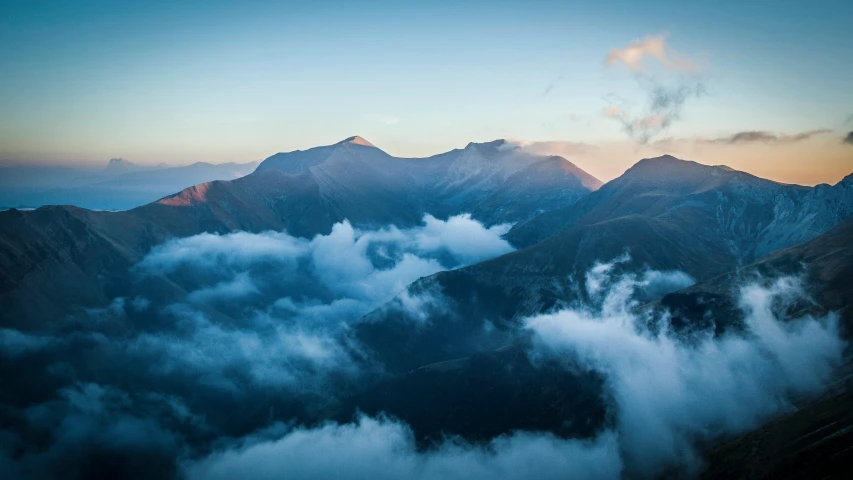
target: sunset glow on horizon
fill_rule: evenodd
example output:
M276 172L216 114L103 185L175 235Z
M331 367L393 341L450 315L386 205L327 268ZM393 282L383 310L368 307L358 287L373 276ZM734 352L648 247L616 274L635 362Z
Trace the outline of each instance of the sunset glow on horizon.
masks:
M0 9L0 40L9 47L0 52L0 165L101 165L116 156L144 165L259 161L274 153L330 144L359 134L395 157L425 157L477 142L506 138L539 145L539 151L561 155L605 181L613 178L641 158L665 153L709 164L723 164L779 181L804 184L835 183L853 170L853 95L848 84L853 74L853 39L848 30L853 7L849 2L825 2L819 8L804 2L775 2L771 10L759 2L713 2L676 7L674 2L588 4L583 2L482 2L417 4L386 2L263 2L245 6L227 2L121 3L89 1L4 4Z

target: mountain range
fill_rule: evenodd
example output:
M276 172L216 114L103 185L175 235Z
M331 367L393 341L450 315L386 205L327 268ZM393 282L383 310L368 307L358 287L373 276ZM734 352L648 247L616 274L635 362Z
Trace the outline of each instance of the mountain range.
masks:
M703 339L725 339L749 328L743 297L744 284L770 289L779 278L800 278L807 298L770 309L781 318L836 318L844 343L853 337L853 174L834 185L805 186L781 184L722 166L708 166L666 155L642 160L605 185L563 157L532 154L505 140L474 144L427 158L397 158L356 135L332 145L272 155L242 177L173 187L203 170L212 177L240 165L185 167L140 169L121 159L111 161L99 183L78 187L81 192L151 183L174 190L156 201L124 211L97 211L69 205L0 211L0 329L19 335L80 337L82 332L97 332L83 341L87 348L50 368L67 369L81 358L111 358L118 350L109 341L132 338L131 352L164 331L168 339L215 323L228 332L277 328L263 323L280 309L299 307L311 312L294 345L325 361L326 344L306 334L322 310L353 299L335 293L325 305L293 294L265 308L248 308L236 298L264 299L267 279L298 284L293 290L312 291L320 262L359 263L358 259L340 255L343 246L313 252L311 263L300 256L287 271L263 242L305 249L352 230L352 242L377 266L415 260L411 252L399 253L389 239L415 231L414 249L424 249L428 220L462 218L498 235L504 254L457 268L436 268L407 285L395 286L395 294L342 326L334 352L349 359L347 368L363 372L354 379L339 370L320 388L329 398L312 392L284 396L281 388L266 391L247 381L242 385L252 396L235 404L239 392L198 394L216 383L209 378L175 381L174 395L204 411L204 428L182 425L192 449L207 452L217 436L236 438L267 427L274 418L316 426L332 420L344 423L361 415L388 415L409 425L419 448L427 449L452 437L480 444L519 431L549 432L559 438L591 439L613 426L612 378L578 360L566 361L537 354L537 337L530 330L530 319L570 311L590 313L600 294L597 274L635 284L630 303L618 315L666 319L666 331L687 343ZM180 240L199 239L199 245L225 241L231 235L245 235L237 246L220 247L203 265L224 263L213 290L202 288L202 280L185 265L140 276L140 265L167 247L178 245L180 255L191 256L192 248ZM0 395L2 425L20 425L49 382L37 385L6 370L16 391ZM78 367L71 376L93 382L135 385L153 381L117 360L114 365ZM826 471L841 471L847 464L841 454L850 447L849 430L837 430L846 441L818 447ZM739 465L737 445L713 453L732 469L707 471L720 478ZM261 251L265 261L245 267L246 258L224 261L238 248ZM169 355L162 354L142 370L174 373ZM377 279L374 269L352 281L358 291ZM453 253L446 245L424 262L440 262ZM190 356L200 365L212 360L196 351ZM117 308L116 320L98 320ZM179 313L190 304L195 314ZM376 247L361 238L378 238Z
M374 336L396 338L390 345L405 345L405 350L395 357L395 364L403 365L404 359L421 365L440 360L432 345L459 346L448 354L451 358L471 355L472 334L482 343L482 318L494 325L492 346L496 348L508 340L501 333L512 332L520 319L567 306L586 296L576 285L597 262L618 258L627 252L630 258L619 267L626 271L682 271L700 283L731 271L738 271L766 255L818 237L853 215L853 174L834 186L822 185L812 188L780 184L724 167L710 167L667 156L642 160L623 174L570 207L552 210L515 225L506 236L516 246L528 246L509 254L464 268L438 273L413 283L406 295L439 290L453 299L458 311L437 316L430 327L408 333L416 336L403 343L400 332L390 333L388 326L409 321L396 319L397 308L372 313L379 318L360 327ZM466 324L454 320L458 315L471 320ZM421 357L412 353L422 351L428 356ZM844 229L842 239L852 233ZM431 334L441 335L440 341Z
M0 213L0 268L0 298L6 306L0 318L46 317L67 313L77 305L95 306L110 302L109 283L136 262L154 246L173 238L209 232L284 230L293 235L305 237L329 233L334 224L346 220L362 227L392 224L403 227L418 224L426 213L443 216L466 212L488 225L528 220L541 211L567 206L600 186L600 182L561 157L533 156L516 149L505 149L503 141L481 144L469 144L466 148L423 159L401 159L390 156L357 136L333 145L274 155L260 164L254 173L232 181L216 181L198 184L144 206L121 212L96 212L72 206L49 206L30 211L11 210ZM134 173L140 175L163 171L157 170Z

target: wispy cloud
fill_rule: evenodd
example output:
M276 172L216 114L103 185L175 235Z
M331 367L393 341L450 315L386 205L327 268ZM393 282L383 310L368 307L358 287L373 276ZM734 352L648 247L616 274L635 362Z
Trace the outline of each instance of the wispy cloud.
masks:
M619 106L611 105L604 108L602 113L607 117L615 118L619 118L623 115L622 110Z
M690 99L702 97L707 91L694 62L672 51L667 44L667 33L650 35L640 40L635 40L624 47L611 50L604 61L607 68L623 64L631 70L640 87L646 94L645 105L638 113L629 112L628 103L623 101L623 105L609 105L603 109L604 116L619 121L625 133L634 140L644 144L668 128L680 118L683 107ZM652 75L645 60L651 58L666 71Z
M680 119L684 104L691 98L697 98L705 94L704 84L700 82L692 83L681 83L674 86L659 84L652 78L647 85L648 96L647 105L641 114L631 115L625 108L615 105L608 105L603 110L603 116L617 120L622 124L623 130L630 137L642 143L646 143L655 136L669 128L673 123Z
M507 149L519 148L530 154L537 155L555 155L563 157L572 157L586 154L597 148L595 145L581 142L561 141L545 141L531 142L515 139L506 139L504 145L500 148Z
M816 129L792 134L777 134L767 131L754 130L737 132L729 136L721 137L704 141L708 143L727 144L735 145L757 143L792 143L807 140L813 137L833 132L828 129Z
M623 47L610 50L604 63L608 67L622 63L635 73L642 73L646 68L645 60L650 58L655 60L666 69L679 71L692 72L696 70L696 66L694 62L675 52L667 44L667 32L655 35L649 35L642 39L637 39Z
M559 82L563 80L564 76L561 75L556 78L546 86L542 94L542 96L546 96L554 90Z
M852 145L853 145L853 131L850 131L842 141L843 144Z

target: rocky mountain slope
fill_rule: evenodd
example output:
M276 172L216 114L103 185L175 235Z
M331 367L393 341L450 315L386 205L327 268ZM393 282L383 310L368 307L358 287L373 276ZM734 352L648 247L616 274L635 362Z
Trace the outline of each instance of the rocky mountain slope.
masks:
M274 155L262 163L253 174L231 181L215 181L194 186L150 204L123 212L96 212L70 206L50 206L31 211L0 211L0 299L5 307L0 315L0 323L38 321L68 313L75 305L90 306L107 304L128 269L153 247L170 238L190 236L204 232L220 233L244 231L286 230L289 234L306 237L329 233L333 224L346 220L357 226L418 225L426 212L440 217L468 211L485 224L522 221L533 217L536 213L569 205L599 186L599 182L561 157L530 156L516 149L505 149L503 141L474 145L425 159L395 159L357 136L333 145ZM154 174L148 171L131 175Z
M716 276L685 289L665 295L657 304L673 313L673 322L678 326L695 329L712 327L720 331L738 324L740 315L736 311L736 299L739 287L746 282L763 282L786 275L801 277L812 302L798 304L796 310L787 312L787 316L794 317L806 314L823 315L831 311L839 315L841 334L847 338L853 338L853 247L853 220L847 219L832 229L808 241L770 253L757 261L732 271ZM711 317L732 322L709 325L706 320Z
M572 204L587 193L601 187L601 182L561 157L530 155L502 140L480 144L471 143L465 148L426 158L402 158L392 157L360 137L353 137L334 145L271 156L258 167L258 172L277 170L293 175L306 175L316 184L333 217L340 219L345 218L360 223L368 220L364 211L385 212L390 208L427 212L440 217L466 212L487 224L524 221L541 212ZM393 220L385 214L379 213L382 218L374 221L383 222ZM401 215L404 223L410 220Z
M567 229L635 215L656 219L674 226L688 225L704 238L720 246L722 252L739 262L748 262L766 253L813 238L853 214L853 174L834 186L820 185L813 188L777 183L722 166L706 166L668 156L641 160L621 176L571 208L557 209L515 226L508 236L518 246L529 246Z
M796 410L757 429L715 447L707 455L705 461L707 468L701 475L701 479L777 479L846 478L853 467L853 458L849 454L853 441L853 363L848 363L826 393L816 398L803 399Z
M510 288L494 283L486 284L478 272L501 258L456 271L441 273L410 286L406 299L431 297L435 302L425 323L408 317L402 303L397 299L366 316L353 332L388 369L389 377L343 403L341 418L359 411L389 413L418 428L427 441L441 435L431 425L441 424L447 432L479 438L495 434L495 417L503 420L505 429L545 429L560 435L587 437L605 424L607 414L599 401L602 391L600 378L583 368L556 367L526 354L528 341L516 319L555 307L567 297L584 294L565 286L562 298L528 297L531 292L521 289L527 277ZM673 332L686 338L700 331L723 331L740 328L743 315L737 304L739 289L748 282L769 282L790 274L801 278L813 302L797 303L792 311L780 312L780 318L796 318L805 314L824 315L831 311L840 315L842 336L853 339L853 220L848 220L809 241L767 255L749 265L667 294L657 301L640 306L639 311L667 309ZM713 460L742 468L737 455L751 455L750 451L735 445L714 453ZM798 415L800 424L823 426L822 408ZM851 445L849 434L842 442L830 445L832 455ZM725 477L725 472L714 467L708 478ZM778 438L793 440L788 428ZM835 395L829 406L839 411ZM808 433L798 423L796 432ZM476 394L488 388L489 396ZM774 444L767 448L788 448ZM559 277L550 277L555 285Z
M850 278L853 276L853 221L850 216L849 178L835 186L813 188L781 185L721 167L707 167L667 157L644 161L592 194L597 183L560 157L535 157L497 142L478 144L426 159L393 158L357 136L327 147L275 155L258 167L258 172L233 181L200 184L128 212L97 212L68 206L0 212L0 422L14 434L4 437L6 457L29 468L47 465L51 472L80 462L100 466L103 458L118 458L116 471L144 463L148 471L176 472L186 453L204 456L215 450L222 438L239 438L291 424L297 429L325 428L331 420L345 425L362 414L393 418L410 428L418 453L449 439L481 445L514 432L554 442L561 438L592 440L608 430L623 435L619 421L624 412L614 374L605 364L590 364L581 351L589 344L605 357L615 352L620 365L640 363L643 369L674 358L654 355L660 345L621 325L612 328L631 340L612 336L552 356L525 318L562 309L558 321L593 329L607 316L595 311L595 288L586 275L600 268L599 262L613 262L610 273L653 284L616 316L669 320L673 333L688 341L697 333L714 342L743 321L736 290L744 280L761 281L792 273L803 278L813 300L794 302L773 317L837 311L850 338ZM427 229L409 229L413 240L380 241L363 249L347 225L315 238L346 218L357 227L403 226L421 223L423 212L439 216L467 212L487 224L518 222L510 238L519 243L537 242L502 257L421 278L405 289L403 286L452 250L450 242L422 259L412 253ZM107 437L98 444L53 437L70 413L82 407L94 431L109 433L113 425L138 424L177 435L164 449L126 448ZM707 361L676 396L692 393L719 355ZM405 283L388 281L389 265L406 267ZM680 377L682 362L663 372L660 386ZM700 388L698 403L675 403L676 412L709 403ZM493 256L510 249L496 227L489 238L502 246ZM660 397L639 391L641 408L656 403ZM382 282L382 296L359 297ZM358 318L398 291L400 294L368 315ZM634 343L651 356L631 356ZM483 250L484 244L466 239L465 246ZM719 422L699 423L704 433ZM396 233L374 229L375 238ZM151 249L177 237L193 237ZM121 459L142 458L147 460L135 465ZM646 430L639 436L641 449L646 447ZM127 406L143 405L138 417ZM471 263L451 263L427 272ZM195 235L203 231L235 236ZM618 291L620 282L602 288ZM650 315L665 308L671 315Z
M806 187L783 185L722 167L709 167L669 157L643 160L621 176L581 200L576 206L542 214L510 231L509 238L523 244L535 239L538 243L500 257L457 270L442 272L422 279L410 286L404 297L431 296L441 298L447 308L433 313L431 323L414 331L406 327L411 321L397 299L372 314L357 332L361 340L378 344L385 342L395 345L395 350L382 350L390 363L407 370L428 363L443 361L498 347L512 341L511 333L521 318L558 309L586 298L583 275L599 262L607 262L628 255L617 267L621 272L682 271L699 283L755 262L756 256L787 247L831 229L826 237L817 237L820 251L839 253L823 243L849 236L849 232L833 233L832 227L853 215L853 176L833 186ZM545 239L539 237L555 229L558 223L563 228ZM828 264L839 264L829 255Z

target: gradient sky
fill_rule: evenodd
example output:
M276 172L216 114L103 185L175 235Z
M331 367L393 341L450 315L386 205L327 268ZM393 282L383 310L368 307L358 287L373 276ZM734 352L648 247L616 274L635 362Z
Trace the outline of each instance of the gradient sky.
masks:
M302 1L298 2L92 2L3 2L0 11L0 161L31 163L102 163L120 156L139 163L259 160L273 153L332 143L357 133L397 156L427 156L478 141L511 138L526 142L543 142L606 181L643 156L665 150L714 165L723 163L783 181L802 183L834 182L853 170L853 146L841 142L853 126L853 33L853 1L579 2L565 1L415 2ZM659 85L673 92L685 85L689 93L670 115L672 124L645 137L627 134L625 125L649 124L651 95ZM663 41L664 57L642 56L641 62L607 61L608 55L649 39Z

